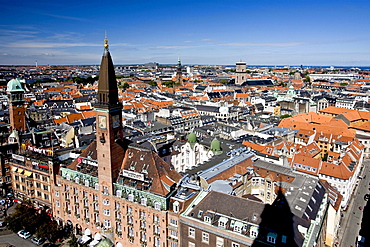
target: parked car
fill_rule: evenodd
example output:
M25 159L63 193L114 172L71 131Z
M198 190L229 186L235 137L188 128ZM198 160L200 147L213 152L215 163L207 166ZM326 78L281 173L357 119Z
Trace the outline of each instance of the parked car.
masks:
M2 227L6 226L6 222L2 221L0 221L0 227Z
M46 240L47 239L43 238L33 237L31 240L31 242L37 245L39 245L43 244Z
M18 235L18 236L22 238L27 239L32 235L31 233L25 230L21 230L17 233Z

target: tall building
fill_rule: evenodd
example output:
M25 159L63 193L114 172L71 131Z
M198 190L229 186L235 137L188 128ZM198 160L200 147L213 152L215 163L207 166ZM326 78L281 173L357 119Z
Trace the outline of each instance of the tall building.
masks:
M236 63L236 76L235 83L236 85L240 85L244 82L246 81L246 74L247 76L246 67L246 63L241 61Z
M13 130L24 131L26 130L26 113L25 115L26 110L25 106L24 95L25 90L23 88L19 79L13 79L8 82L7 87L7 92L10 105L9 104L9 109L10 123Z
M183 85L184 83L182 75L182 67L180 58L178 58L178 61L176 73L176 82L174 83L179 84Z
M116 246L153 246L160 247L165 246L178 247L179 238L178 229L179 225L178 214L171 212L172 204L170 199L177 189L177 184L181 177L173 168L165 162L154 152L141 146L133 144L123 138L122 115L122 106L118 99L118 91L112 59L108 47L108 41L105 40L104 52L101 63L98 90L98 104L96 105L97 123L96 141L92 142L71 164L60 168L53 191L54 217L68 229L82 235L79 239L79 243L83 244L89 241L107 241Z

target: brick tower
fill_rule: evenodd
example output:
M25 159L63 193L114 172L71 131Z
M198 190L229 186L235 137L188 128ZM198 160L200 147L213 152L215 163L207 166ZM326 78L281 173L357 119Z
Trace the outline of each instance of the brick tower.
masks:
M102 193L112 195L112 185L116 176L118 176L124 156L125 149L122 147L123 141L122 110L122 105L119 101L118 96L118 88L113 64L108 47L108 40L105 38L104 51L101 62L98 86L98 102L95 108L97 114L96 119L97 157L98 164L99 186Z
M7 87L7 91L9 102L9 109L10 123L13 130L15 129L19 131L25 131L26 129L26 111L24 98L24 94L25 90L23 88L19 79L13 79L8 82Z

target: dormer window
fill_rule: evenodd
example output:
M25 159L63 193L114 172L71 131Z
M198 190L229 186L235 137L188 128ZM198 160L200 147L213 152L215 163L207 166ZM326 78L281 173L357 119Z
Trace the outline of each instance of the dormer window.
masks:
M201 211L200 209L197 216L198 218L202 217L203 213L202 209Z
M147 198L143 197L141 199L141 205L146 206L147 204Z
M253 214L252 220L255 221L257 221L257 214Z
M157 210L160 210L161 208L161 204L159 202L155 202L154 204L154 208Z
M267 234L267 242L274 244L276 243L277 233L271 232Z
M144 156L146 155L140 155L140 159L141 161L144 160Z
M127 157L132 158L133 154L132 152L129 152L129 156Z
M211 223L211 217L207 216L204 217L204 222L209 223Z
M180 209L179 205L180 206L178 201L175 201L173 204L173 209L174 213L178 213L179 211L179 207Z
M116 192L116 196L119 197L123 196L122 195L122 190L117 190Z
M241 233L242 231L243 224L239 222L235 222L234 229L235 232Z
M226 217L220 217L219 219L218 226L224 228L225 228L228 220Z
M128 196L128 200L132 202L134 201L134 197L133 194L129 194Z

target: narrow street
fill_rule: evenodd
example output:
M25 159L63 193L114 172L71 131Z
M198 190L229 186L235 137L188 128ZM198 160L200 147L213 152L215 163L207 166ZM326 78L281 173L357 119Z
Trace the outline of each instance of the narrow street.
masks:
M369 189L370 177L369 173L370 169L370 161L368 160L363 161L364 167L362 173L359 175L364 178L359 179L359 183L356 189L353 193L352 199L346 211L343 211L343 217L340 223L341 227L338 232L338 240L337 240L340 244L337 246L345 246L347 247L356 246L356 239L359 234L363 212L366 202L363 197L367 194L370 193Z

